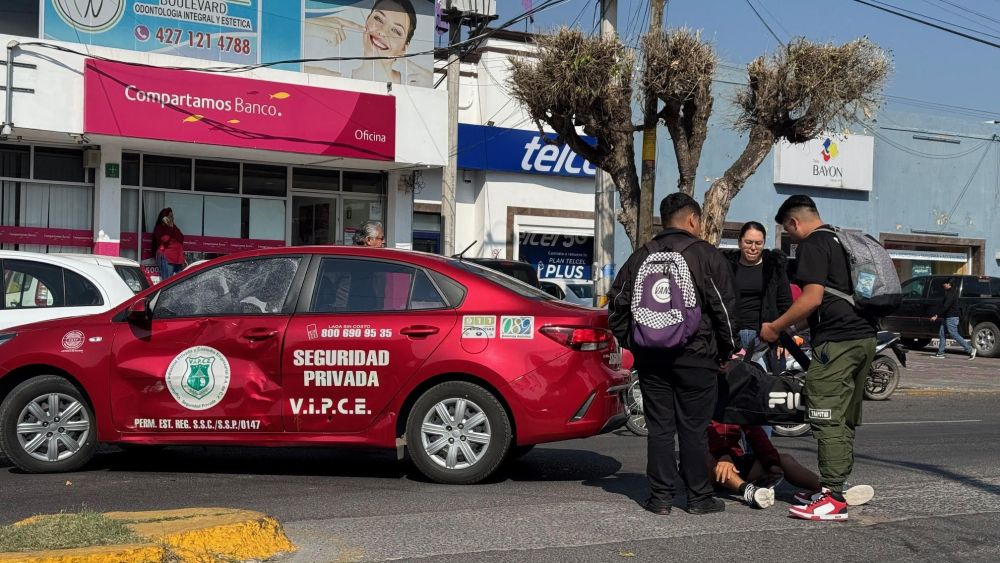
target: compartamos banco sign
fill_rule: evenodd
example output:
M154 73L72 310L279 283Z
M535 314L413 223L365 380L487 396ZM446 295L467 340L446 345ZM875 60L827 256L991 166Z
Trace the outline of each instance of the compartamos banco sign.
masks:
M88 133L289 152L389 161L395 158L395 97L243 78L199 72L148 67L88 59L85 68L84 130Z

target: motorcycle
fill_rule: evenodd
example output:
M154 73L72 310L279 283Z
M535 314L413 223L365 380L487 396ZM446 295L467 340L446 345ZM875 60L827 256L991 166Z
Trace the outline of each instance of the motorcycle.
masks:
M906 367L906 350L898 334L887 331L879 331L876 338L876 353L865 382L865 398L869 400L886 400L893 394L899 383L901 367ZM625 392L625 404L628 417L625 427L638 436L648 436L642 405L642 400L637 373L633 370L632 379ZM810 351L802 350L804 356L797 359L794 355L787 359L783 375L801 379L805 377L811 355ZM810 426L807 421L799 424L773 425L773 431L776 435L790 437L800 436L808 433ZM755 354L752 360L766 370L765 354Z

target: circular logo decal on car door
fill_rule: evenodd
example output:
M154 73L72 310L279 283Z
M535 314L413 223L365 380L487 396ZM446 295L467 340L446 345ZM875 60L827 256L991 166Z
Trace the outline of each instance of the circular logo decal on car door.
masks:
M189 410L206 410L218 404L224 397L228 389L231 375L229 362L224 355L214 348L203 346L194 346L180 353L170 363L165 376L166 384L171 394L178 403Z

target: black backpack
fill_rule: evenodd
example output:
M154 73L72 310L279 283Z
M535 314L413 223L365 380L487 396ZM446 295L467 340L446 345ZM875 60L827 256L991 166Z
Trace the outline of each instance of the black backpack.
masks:
M804 403L802 378L788 374L769 373L756 363L750 360L751 354L747 354L743 361L734 361L729 363L726 369L718 374L718 395L713 420L724 423L753 426L775 424L796 424L804 422L806 413ZM772 357L769 365L776 367L776 359Z

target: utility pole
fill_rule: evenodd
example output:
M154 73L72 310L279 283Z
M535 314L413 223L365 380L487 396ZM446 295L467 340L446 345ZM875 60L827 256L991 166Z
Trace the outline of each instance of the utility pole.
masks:
M638 217L638 239L637 244L644 244L653 238L655 212L654 207L656 163L657 125L659 120L657 116L658 104L656 97L647 91L644 112L644 124L639 208ZM651 18L649 26L649 35L658 35L662 29L662 23L666 0L651 0Z
M607 305L612 283L615 275L614 252L614 184L609 174L602 169L598 169L596 176L595 195L595 205L594 270L593 275L595 279L594 298L594 306L601 307ZM601 0L601 37L607 39L614 38L616 34L617 14L617 0Z
M461 39L461 27L462 13L455 11L447 11L442 14L443 19L446 15L449 26L449 54L447 62L448 144L448 157L446 167L443 174L441 216L442 214L442 254L446 256L455 255L456 203L458 132L458 107L461 64L458 49L454 47Z
M449 54L446 67L447 75L448 129L448 159L443 173L441 214L442 218L442 255L451 256L455 254L457 165L458 145L458 111L461 61L460 50L455 46L461 42L461 25L470 25L470 39L478 35L489 22L497 18L495 2L482 3L477 0L447 0L440 18L449 24Z

